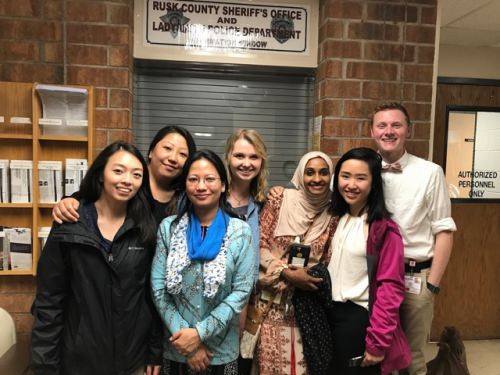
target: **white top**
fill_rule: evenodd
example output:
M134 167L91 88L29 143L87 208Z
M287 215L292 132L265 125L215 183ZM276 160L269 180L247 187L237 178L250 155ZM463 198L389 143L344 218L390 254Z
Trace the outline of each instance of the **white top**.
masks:
M369 295L368 290L369 284L366 253L367 232L365 225L367 215L365 214L360 217L355 217L345 214L340 220L331 243L332 249L332 256L328 268L330 274L332 285L332 297L334 301L341 302L351 301L368 310L368 301Z
M398 160L402 167L402 173L383 172L382 176L384 183L384 195L387 208L393 214L392 219L399 225L403 239L405 258L420 261L426 261L434 256L434 236L438 233L444 231L456 231L456 225L451 216L451 204L443 171L439 165L405 152L403 156Z

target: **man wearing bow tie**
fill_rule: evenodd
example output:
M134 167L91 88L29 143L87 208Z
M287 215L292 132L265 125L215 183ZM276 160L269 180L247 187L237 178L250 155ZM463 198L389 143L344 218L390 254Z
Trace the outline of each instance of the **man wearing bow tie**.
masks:
M400 227L405 247L405 279L406 293L405 300L401 308L401 316L402 324L412 351L413 360L408 372L413 375L426 373L426 363L423 351L428 338L432 321L434 296L439 292L439 285L449 260L453 243L453 231L457 230L451 215L451 205L447 190L447 186L442 168L436 164L406 152L405 142L411 131L409 115L405 107L398 103L388 103L376 107L372 114L371 134L383 159L384 196L387 207Z

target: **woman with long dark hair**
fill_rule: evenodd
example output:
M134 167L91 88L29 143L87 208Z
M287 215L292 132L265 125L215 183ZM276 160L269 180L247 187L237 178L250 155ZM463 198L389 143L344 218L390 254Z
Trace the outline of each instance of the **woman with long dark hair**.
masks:
M411 354L400 323L399 308L405 296L403 244L397 223L392 221L384 203L381 156L370 148L355 148L344 154L336 164L333 183L333 195L331 205L331 214L341 217L331 243L331 258L328 268L331 278L333 305L330 316L334 349L331 373L350 375L359 374L386 374L407 367L411 361Z
M223 162L216 154L208 150L202 150L194 153L187 162L182 177L187 199L177 215L166 218L160 225L156 252L151 273L153 298L165 327L164 362L162 371L165 375L176 374L187 374L189 370L199 372L209 369L211 374L238 374L237 358L239 350L239 314L247 302L253 283L254 255L250 228L245 222L235 217L226 199L228 180Z
M90 167L80 186L79 217L76 223L54 224L38 263L36 296L33 308L34 320L32 336L32 366L35 374L59 373L88 375L111 374L127 375L158 374L161 355L161 326L154 324L156 315L149 291L149 272L155 245L155 221L151 209L148 168L144 159L134 146L123 142L116 142L106 147L97 157Z
M165 126L157 132L151 142L147 153L148 157L149 183L151 187L151 200L153 204L153 213L158 223L167 216L174 214L177 210L179 200L183 193L180 177L185 163L190 155L196 151L196 146L192 136L186 129L178 126ZM62 200L54 206L53 213L54 220L59 223L66 221L70 222L78 220L78 194L73 198L69 197Z

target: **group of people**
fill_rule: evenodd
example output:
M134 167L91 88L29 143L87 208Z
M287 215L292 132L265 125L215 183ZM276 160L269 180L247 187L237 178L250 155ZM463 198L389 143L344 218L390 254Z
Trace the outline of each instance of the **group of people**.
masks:
M330 157L321 152L309 152L302 157L288 186L268 189L267 148L257 131L246 129L235 131L227 140L225 162L210 150L198 150L189 131L172 125L160 130L150 144L147 163L135 147L125 142L115 142L104 149L91 165L77 194L58 203L52 212L55 221L38 263L37 292L33 307L32 366L35 374L109 374L125 375L216 374L387 374L394 372L425 375L423 351L432 318L433 300L449 259L455 227L441 167L405 152L405 141L411 130L408 113L400 103L388 103L374 109L371 130L379 152L366 148L349 149L334 166ZM237 358L250 300L252 306L264 311L253 361ZM290 254L299 247L305 254ZM301 256L302 266L295 261Z

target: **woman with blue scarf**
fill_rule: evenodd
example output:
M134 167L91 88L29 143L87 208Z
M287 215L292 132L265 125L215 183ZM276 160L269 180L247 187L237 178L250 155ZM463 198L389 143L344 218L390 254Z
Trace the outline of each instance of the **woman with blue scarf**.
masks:
M252 249L252 235L249 225L233 216L226 200L227 174L222 161L214 152L202 150L195 153L186 164L183 173L187 202L177 215L166 218L160 225L156 252L153 262L151 279L154 302L163 321L168 342L164 347L164 365L162 370L164 375L185 374L190 370L196 372L208 371L212 374L238 374L237 361L239 346L239 313L246 304L253 285L253 269L255 253Z

